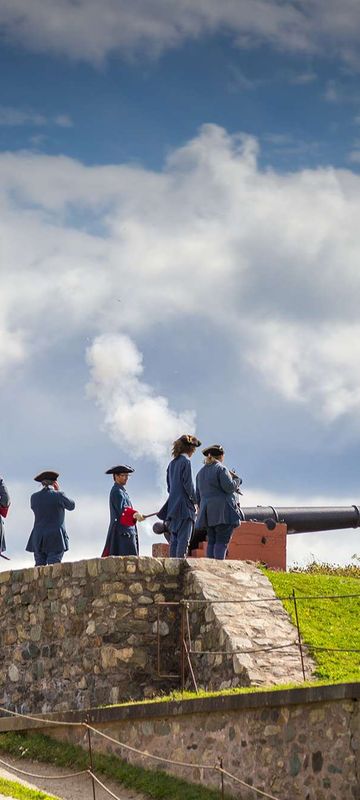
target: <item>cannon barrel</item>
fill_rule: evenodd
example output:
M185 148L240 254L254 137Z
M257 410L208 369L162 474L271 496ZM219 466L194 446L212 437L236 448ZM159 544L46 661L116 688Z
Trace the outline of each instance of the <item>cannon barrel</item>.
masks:
M269 529L273 529L277 523L286 523L289 534L333 530L360 527L360 511L359 506L354 505L346 507L284 507L260 506L241 508L242 521L253 521L265 523Z

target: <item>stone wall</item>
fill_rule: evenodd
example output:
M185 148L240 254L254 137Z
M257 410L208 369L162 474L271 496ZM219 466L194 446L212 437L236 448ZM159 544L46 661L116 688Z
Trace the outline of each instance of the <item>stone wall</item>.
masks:
M17 571L0 573L0 703L9 708L24 712L42 712L115 703L122 699L142 699L178 685L178 681L159 677L157 673L157 602L179 600L181 595L181 574L185 563L175 559L134 558L96 559ZM178 608L162 610L161 636L167 643L162 648L162 672L179 673Z
M226 561L217 562L214 568L214 561L207 559L191 560L184 585L184 596L189 599L189 616L192 641L192 649L196 652L191 656L195 675L200 686L209 690L223 689L240 686L300 683L304 680L297 640L297 632L282 604L276 597L270 582L254 563ZM311 679L316 666L303 645L303 656L306 678ZM192 687L190 674L187 685Z
M225 769L242 780L282 800L360 800L360 683L206 698L180 702L157 703L97 710L92 713L91 724L116 739L148 753L194 764L218 765L221 756ZM193 782L219 788L219 774L214 771L154 762L149 758L127 751L92 733L92 747L98 751L112 753L149 769L163 769ZM86 733L82 729L72 728L47 728L46 732L52 736L77 742L87 747ZM254 800L255 793L225 778L225 791L241 800ZM5 726L29 724L22 720L0 720ZM63 719L73 722L82 719L80 713L63 715Z
M11 572L0 572L0 703L13 710L39 712L85 708L153 696L180 687L180 606L165 607L158 604L183 600L189 603L189 623L193 652L191 658L198 685L207 689L277 683L302 682L302 677L296 632L280 601L276 599L270 582L253 563L191 559L118 558L110 557ZM306 656L307 677L311 677L313 666L311 659ZM160 636L157 640L157 617L159 610ZM193 688L188 670L188 686ZM196 599L206 602L196 605Z

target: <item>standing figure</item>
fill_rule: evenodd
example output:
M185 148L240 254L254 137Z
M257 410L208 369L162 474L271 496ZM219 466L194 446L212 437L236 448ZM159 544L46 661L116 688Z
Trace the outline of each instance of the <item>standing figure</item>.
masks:
M234 528L238 526L240 521L240 515L235 496L239 490L240 479L231 474L223 463L224 457L224 448L220 445L211 445L202 451L205 457L205 463L197 475L196 480L196 496L199 507L199 512L196 525L197 529L207 529L207 558L225 559L227 550Z
M67 497L63 492L59 491L58 477L59 473L49 470L38 474L33 480L42 483L42 489L31 496L31 507L35 515L34 525L25 551L34 552L35 566L42 566L61 562L65 551L69 550L69 541L65 526L65 510L74 510L75 502Z
M170 557L182 558L186 556L196 516L196 499L191 467L190 458L201 443L194 435L183 435L173 443L172 453L173 457L167 468L167 486L169 497L165 504L158 513L158 517L166 522L167 528L170 532Z
M5 540L3 520L7 515L10 504L10 498L9 493L5 484L2 478L0 476L0 556L6 549L6 544ZM3 558L7 558L5 555Z
M110 514L110 523L104 549L102 553L102 557L113 556L122 556L139 555L139 549L136 522L144 519L143 515L133 509L129 496L125 488L127 482L130 474L134 472L134 469L126 465L118 465L107 470L106 474L112 475L114 482L110 492L109 500Z

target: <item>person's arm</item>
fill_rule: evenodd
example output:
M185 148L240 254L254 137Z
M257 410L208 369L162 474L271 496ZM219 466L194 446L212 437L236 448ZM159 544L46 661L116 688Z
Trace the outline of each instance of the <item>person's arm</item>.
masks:
M58 493L61 504L66 510L74 510L75 508L75 502L71 499L67 497L64 493L59 491Z
M6 518L10 504L10 496L4 481L0 477L0 515Z
M112 505L115 510L117 515L117 519L119 520L121 515L125 508L132 504L126 502L124 494L117 485L111 490L111 501Z
M195 504L196 500L196 494L194 485L192 477L192 473L190 461L187 459L183 459L184 463L182 464L181 475L183 486L186 494L191 502Z
M219 484L223 491L228 494L234 494L237 489L237 481L231 477L230 473L225 467L221 466L218 471L218 476Z
M200 506L200 502L201 500L200 496L199 485L198 476L196 476L196 493L195 491L196 498L196 502L197 506Z

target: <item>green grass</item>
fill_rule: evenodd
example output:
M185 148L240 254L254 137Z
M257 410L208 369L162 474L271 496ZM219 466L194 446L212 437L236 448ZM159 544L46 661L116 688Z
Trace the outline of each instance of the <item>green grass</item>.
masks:
M239 695L245 695L257 693L275 692L297 688L304 688L316 686L339 684L344 683L343 679L334 680L322 679L314 679L295 683L291 682L282 684L265 686L235 687L213 691L207 691L201 688L196 694L195 690L182 692L181 690L174 691L168 695L164 695L148 699L132 701L102 706L104 708L113 708L152 704L157 703L174 702L224 696Z
M283 573L264 569L264 574L269 578L277 595L281 597L291 595L294 588L296 593L300 628L302 639L307 645L317 665L316 676L321 680L332 682L360 681L360 653L332 652L322 652L315 649L317 647L360 649L360 597L355 598L332 600L300 599L307 595L343 595L360 594L360 582L358 577L349 577L342 574L330 574L318 568L319 571ZM283 604L295 624L294 602L284 600Z
M143 793L149 798L156 800L220 800L220 791L212 790L198 784L193 785L184 780L172 776L160 770L150 770L130 764L113 755L93 753L94 773L113 780L125 787ZM0 751L8 753L18 758L24 757L51 764L77 770L87 769L89 765L88 755L81 747L63 742L59 742L39 733L8 732L0 735ZM43 796L39 792L39 799Z
M39 790L35 790L13 781L4 778L0 778L0 794L4 795L11 798L16 798L16 800L54 800L54 796L43 792Z

